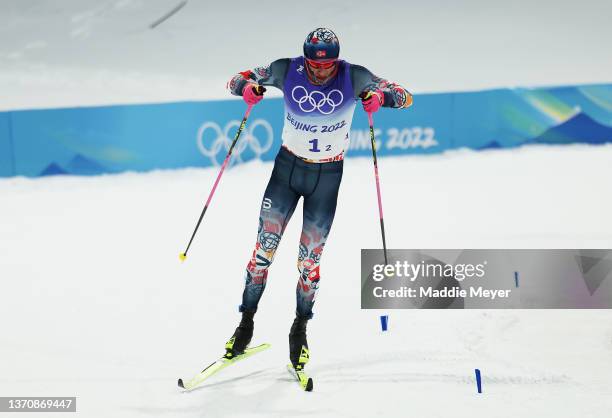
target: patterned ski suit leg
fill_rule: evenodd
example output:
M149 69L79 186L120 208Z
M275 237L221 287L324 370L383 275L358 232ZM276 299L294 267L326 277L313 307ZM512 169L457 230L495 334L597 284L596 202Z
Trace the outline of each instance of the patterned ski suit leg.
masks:
M342 176L342 161L338 162L320 164L320 175L316 187L312 193L304 196L304 205L303 226L300 240L297 266L300 274L296 290L296 316L311 319L313 315L312 310L320 279L320 262L324 247L332 225L335 213L339 188Z
M260 212L257 239L253 253L246 269L245 282L245 288L243 292L242 303L239 308L241 312L256 312L259 301L265 289L268 271L286 226L294 211L300 196L290 187L289 181L292 168L288 162L277 158L263 198Z

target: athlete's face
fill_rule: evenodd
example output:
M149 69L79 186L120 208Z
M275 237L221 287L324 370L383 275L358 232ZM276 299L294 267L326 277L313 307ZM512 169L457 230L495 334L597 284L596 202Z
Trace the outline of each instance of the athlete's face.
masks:
M325 79L329 77L334 71L336 66L332 65L331 67L327 68L322 68L312 67L311 65L311 70L315 77L319 79Z
M337 60L318 61L307 59L306 62L309 72L318 80L326 80L334 74L337 68Z

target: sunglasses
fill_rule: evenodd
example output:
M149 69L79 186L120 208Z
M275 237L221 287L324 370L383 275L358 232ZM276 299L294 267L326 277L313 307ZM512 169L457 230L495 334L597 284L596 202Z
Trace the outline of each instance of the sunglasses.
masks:
M332 68L336 65L337 61L336 59L328 60L318 60L306 59L307 64L311 67L313 68L320 69L328 69Z

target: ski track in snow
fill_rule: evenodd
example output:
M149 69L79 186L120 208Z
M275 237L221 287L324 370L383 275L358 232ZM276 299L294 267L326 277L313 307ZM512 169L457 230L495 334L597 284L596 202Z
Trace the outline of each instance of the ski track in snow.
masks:
M189 378L222 354L224 344L238 322L244 270L255 239L260 200L272 167L271 163L253 162L227 170L184 264L177 257L186 244L218 169L193 169L85 177L19 178L1 179L0 272L3 282L0 304L3 332L0 336L0 392L4 396L76 396L80 415L90 417L272 417L305 416L330 417L417 416L538 417L603 417L612 407L612 312L607 310L543 310L361 311L359 295L359 250L381 245L371 158L348 158L336 218L322 261L322 281L308 335L312 357L307 369L315 381L314 393L303 393L285 369L288 359L287 336L294 314L297 246L301 224L300 203L278 249L256 320L254 343L271 342L272 348L227 369L191 393L182 393L175 384L178 377ZM558 147L533 146L507 151L455 151L444 155L382 158L379 163L389 247L394 248L607 248L612 240L612 196L608 193L611 171L612 146L576 146ZM482 369L484 394L477 395L473 369ZM378 316L390 314L389 332L381 333Z

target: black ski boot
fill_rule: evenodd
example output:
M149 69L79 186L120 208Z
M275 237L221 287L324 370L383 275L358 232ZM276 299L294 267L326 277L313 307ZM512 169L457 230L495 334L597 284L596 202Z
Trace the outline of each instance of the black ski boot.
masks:
M226 352L225 357L229 359L241 354L245 351L253 336L254 324L253 318L255 313L253 312L243 312L241 321L234 333L225 346Z
M309 353L306 332L306 328L308 320L309 319L297 316L292 325L289 336L290 361L296 370L302 370L304 366L309 360Z

